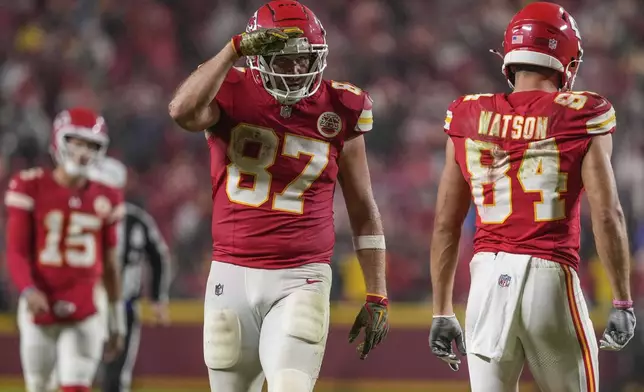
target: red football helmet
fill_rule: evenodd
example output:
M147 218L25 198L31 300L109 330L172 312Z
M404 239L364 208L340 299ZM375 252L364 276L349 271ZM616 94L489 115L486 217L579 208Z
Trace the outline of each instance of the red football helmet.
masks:
M297 1L291 0L273 0L259 8L250 19L245 32L251 32L261 28L276 28L299 27L303 32L303 36L289 40L282 51L266 56L251 56L247 58L248 65L256 79L261 82L266 90L283 105L291 105L304 98L312 96L318 89L322 82L322 75L327 63L328 48L325 37L326 33L321 23L311 10ZM308 73L291 74L276 72L274 68L274 62L277 56L290 55L311 54ZM293 88L293 82L297 80L298 82Z
M514 16L505 31L504 42L503 72L512 87L514 83L514 76L508 66L514 64L530 64L554 69L561 73L561 90L568 90L572 88L583 54L580 32L574 19L564 8L554 3L542 2L535 2L526 6Z
M90 167L104 157L109 143L106 124L103 118L90 109L84 108L74 108L60 112L53 123L50 151L55 162L65 170L70 176L86 176ZM70 138L82 140L94 144L98 148L80 152L78 146L70 144ZM81 162L79 158L81 154L89 156L88 162Z

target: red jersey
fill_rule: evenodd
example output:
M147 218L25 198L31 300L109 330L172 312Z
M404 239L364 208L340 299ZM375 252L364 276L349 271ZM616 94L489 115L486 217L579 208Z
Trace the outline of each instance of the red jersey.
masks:
M577 267L579 263L580 229L580 199L583 189L581 173L582 162L592 137L614 132L616 124L615 112L608 100L596 94L587 92L556 92L528 91L509 94L479 94L462 97L452 103L447 113L445 130L454 143L457 161L470 186L474 203L477 209L477 227L474 243L475 251L505 252L530 255Z
M51 171L36 168L21 172L11 179L5 198L8 213L7 230L7 260L12 279L20 291L31 286L38 288L47 296L51 312L35 317L35 323L48 324L62 321L81 320L95 313L94 290L102 274L105 250L116 246L116 224L122 217L124 212L122 192L91 181L82 189L65 188L56 182Z
M251 267L271 269L288 268L315 262L329 263L334 245L333 197L338 173L338 160L345 141L372 128L371 100L367 93L350 84L324 81L314 96L303 100L290 107L284 108L254 79L251 70L232 68L215 99L221 110L220 121L206 133L210 150L213 205L212 229L213 243L213 260Z

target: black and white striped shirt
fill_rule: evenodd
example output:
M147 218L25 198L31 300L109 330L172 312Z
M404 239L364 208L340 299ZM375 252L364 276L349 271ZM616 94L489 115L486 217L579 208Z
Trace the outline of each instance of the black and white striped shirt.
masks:
M151 290L150 297L153 302L163 302L169 299L170 274L170 256L168 248L160 232L154 219L143 209L130 203L126 203L126 215L119 227L119 262L121 263L122 275L121 279L123 299L128 302L135 301L141 296L144 259L148 261L150 265Z

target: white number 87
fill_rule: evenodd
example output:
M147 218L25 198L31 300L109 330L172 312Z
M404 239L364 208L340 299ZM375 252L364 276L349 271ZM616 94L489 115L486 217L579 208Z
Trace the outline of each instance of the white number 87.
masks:
M246 124L240 124L231 131L231 138L228 150L228 156L231 161L227 168L226 191L230 201L239 204L255 207L259 207L269 200L272 181L272 176L268 169L274 165L278 156L279 138L273 129ZM302 214L304 207L303 195L320 176L328 164L330 152L330 146L327 142L290 134L285 134L281 156L299 159L302 154L311 157L308 163L298 176L291 181L282 192L273 194L272 209L298 214ZM248 187L239 186L243 175L253 176L253 187ZM251 146L255 147L256 153L251 156L245 154L245 150Z

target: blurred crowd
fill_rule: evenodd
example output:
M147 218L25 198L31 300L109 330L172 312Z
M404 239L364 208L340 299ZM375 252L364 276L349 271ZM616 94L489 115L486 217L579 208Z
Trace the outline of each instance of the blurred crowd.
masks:
M184 132L172 123L166 108L175 87L197 66L218 52L232 36L245 28L248 18L263 0L101 0L22 0L4 3L0 10L0 185L4 189L11 172L35 165L51 165L47 151L51 120L57 111L75 105L91 106L105 115L112 139L109 153L130 166L128 199L145 207L157 220L174 254L173 296L201 298L211 251L210 214L212 209L208 151L203 135ZM431 295L429 280L429 239L432 228L437 183L443 163L445 138L442 128L445 111L451 101L461 94L509 90L500 71L502 61L488 49L501 49L504 28L512 15L527 2L515 0L466 0L444 1L412 0L303 0L318 16L327 30L330 49L326 78L350 82L369 91L374 100L375 127L367 137L373 187L386 227L391 298L400 301L422 301ZM575 17L582 33L585 53L575 89L597 91L610 99L618 111L618 130L615 136L614 164L632 239L632 249L638 265L644 266L644 135L640 128L644 121L644 26L639 17L644 10L643 1L559 0ZM363 295L360 271L351 248L351 234L342 200L339 196L336 205L337 246L334 258L334 299L352 299ZM606 289L598 269L588 217L584 216L582 242L583 280L592 304ZM469 214L464 235L456 296L463 301L468 285L467 259L470 255L474 217ZM0 208L0 240L4 237L4 211ZM6 271L0 268L0 281L7 280Z

